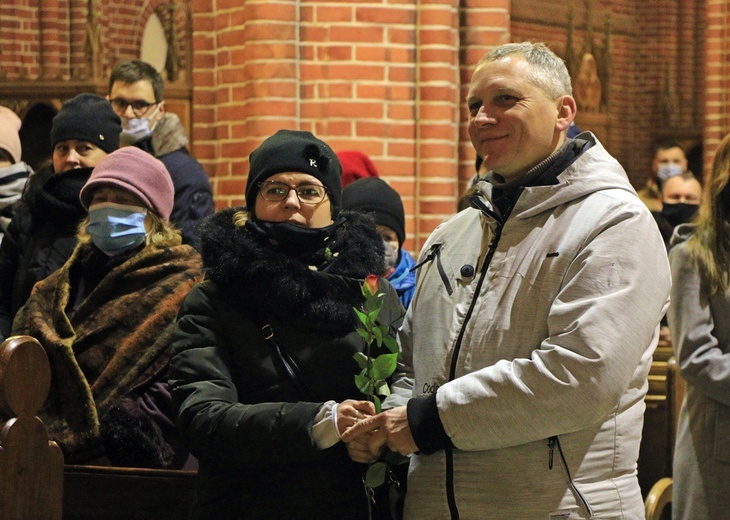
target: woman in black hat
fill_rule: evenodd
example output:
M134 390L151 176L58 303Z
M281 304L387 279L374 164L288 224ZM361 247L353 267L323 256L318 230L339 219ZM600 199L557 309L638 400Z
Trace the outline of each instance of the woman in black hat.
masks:
M192 289L182 306L174 336L169 380L178 412L178 421L191 451L200 461L197 518L294 519L367 519L367 499L362 481L366 466L352 462L338 435L360 418L375 412L356 387L354 376L360 370L352 355L365 349L364 340L354 331L359 323L354 310L364 302L360 286L365 276L384 272L384 246L370 217L338 211L341 203L340 163L331 148L308 132L281 130L252 152L246 191L247 209L227 209L216 214L202 227L202 252L207 280ZM405 314L392 287L382 279L378 287L386 295L378 320L395 332Z
M64 264L75 247L77 227L86 213L79 200L79 192L89 177L93 168L104 157L118 148L122 122L114 112L109 102L99 95L83 93L64 103L52 122L51 138L52 148L52 166L42 169L30 177L20 202L0 246L0 339L5 339L10 333L14 316L27 300L35 283L45 278Z

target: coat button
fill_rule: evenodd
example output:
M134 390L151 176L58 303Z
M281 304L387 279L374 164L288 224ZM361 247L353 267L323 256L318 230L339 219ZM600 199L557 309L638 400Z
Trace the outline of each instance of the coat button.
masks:
M470 278L473 277L474 273L474 268L471 264L466 264L461 267L460 272L461 276L466 278Z

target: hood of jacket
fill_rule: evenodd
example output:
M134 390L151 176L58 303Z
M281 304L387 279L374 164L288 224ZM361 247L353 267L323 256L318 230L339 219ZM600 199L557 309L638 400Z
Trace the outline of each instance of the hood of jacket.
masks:
M215 282L221 292L238 301L253 312L290 320L296 316L304 323L315 324L341 330L351 330L357 318L353 310L362 300L360 283L369 274L382 274L385 266L383 242L376 230L374 222L370 216L348 212L341 212L344 223L335 229L326 243L331 255L324 265L319 262L320 258L313 259L318 267L286 255L266 239L252 233L246 227L236 227L233 223L233 215L243 208L229 208L214 214L201 225L202 253L206 278Z
M636 194L623 168L618 161L608 154L598 139L589 131L579 137L585 141L581 155L558 176L556 184L528 187L524 188L511 213L509 218L524 219L533 217L541 213L602 190L617 189ZM480 180L477 185L477 190L487 204L492 207L491 198L493 187L487 180Z

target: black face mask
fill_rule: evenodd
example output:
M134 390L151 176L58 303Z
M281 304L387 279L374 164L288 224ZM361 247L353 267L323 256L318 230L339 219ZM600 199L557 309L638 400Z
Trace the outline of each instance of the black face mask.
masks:
M672 204L664 203L662 208L661 215L673 228L681 224L691 221L698 211L699 205L695 204L677 203Z
M324 247L327 240L336 229L344 223L345 219L341 218L329 226L321 228L307 228L284 222L274 222L255 220L248 220L244 226L255 234L274 241L279 248L288 255L296 257L307 256L316 252Z

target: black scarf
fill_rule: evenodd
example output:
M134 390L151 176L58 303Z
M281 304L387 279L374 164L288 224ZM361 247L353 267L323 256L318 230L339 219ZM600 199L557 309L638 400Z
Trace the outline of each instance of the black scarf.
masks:
M51 220L61 223L77 222L87 213L79 199L80 190L88 180L93 168L79 168L60 173L51 174L43 183L30 189L26 195L26 200L32 214L40 220Z

